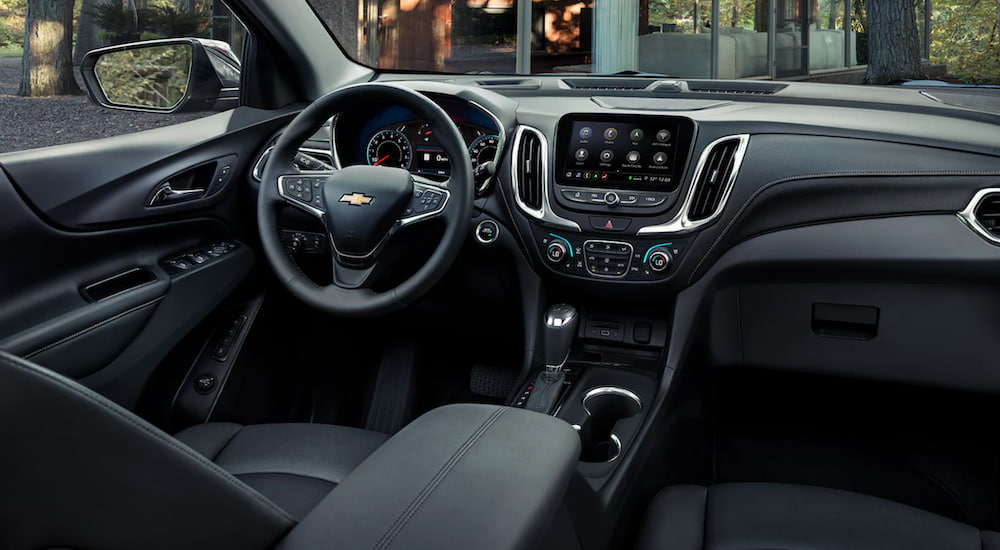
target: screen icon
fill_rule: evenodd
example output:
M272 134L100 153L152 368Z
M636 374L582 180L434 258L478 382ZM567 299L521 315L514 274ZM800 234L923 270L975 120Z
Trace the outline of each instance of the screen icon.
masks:
M592 135L593 130L589 127L583 127L578 133L580 140L585 140L589 139Z
M635 142L641 141L644 136L643 130L639 129L633 129L630 133L630 139Z
M588 151L584 148L579 148L575 153L576 160L581 162L586 160L589 155Z
M618 136L618 130L612 127L608 128L604 131L604 136L605 140L611 141L615 140Z
M606 149L600 152L600 158L601 162L607 163L612 161L614 157L614 152L608 149Z
M656 137L657 141L663 143L668 142L671 138L671 131L664 129L662 129L657 132Z
M640 159L640 155L638 151L632 151L628 152L626 156L627 161L631 164L637 163Z

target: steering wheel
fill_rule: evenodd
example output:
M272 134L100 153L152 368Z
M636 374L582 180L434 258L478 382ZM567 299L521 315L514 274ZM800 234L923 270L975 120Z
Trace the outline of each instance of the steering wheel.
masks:
M354 316L372 316L399 309L423 295L442 277L457 256L465 237L474 197L473 169L463 138L447 113L425 96L409 89L389 84L365 83L340 89L318 99L294 118L275 144L264 170L258 198L258 224L264 253L278 277L291 293L310 306L335 315ZM429 124L451 164L450 177L444 182L436 182L393 167L358 165L327 172L298 173L291 162L302 143L336 114L367 107L374 103L404 107ZM443 219L445 227L432 255L410 278L392 288L376 292L370 288L371 276L379 260L379 253L394 233L404 227L433 219ZM315 216L325 225L333 257L333 283L320 286L304 274L286 252L280 240L277 213L278 207L291 205Z

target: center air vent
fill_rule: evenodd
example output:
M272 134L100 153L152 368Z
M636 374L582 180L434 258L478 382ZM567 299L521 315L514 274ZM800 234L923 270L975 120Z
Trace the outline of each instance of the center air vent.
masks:
M974 230L988 240L995 244L1000 244L1000 188L982 189L977 193L963 211L957 214Z
M541 135L535 130L521 126L515 140L513 175L513 181L518 200L524 208L538 212L542 209L544 188L545 152Z
M726 137L715 141L707 147L700 160L695 172L691 197L687 207L687 221L692 222L703 222L714 218L721 210L730 193L740 167L749 137L748 135Z

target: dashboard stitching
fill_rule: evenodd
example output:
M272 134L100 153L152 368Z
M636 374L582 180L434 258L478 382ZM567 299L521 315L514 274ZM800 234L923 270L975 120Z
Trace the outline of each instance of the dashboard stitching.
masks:
M936 172L932 171L910 172L888 171L862 172L849 172L834 172L811 174L780 178L766 183L753 192L741 206L696 265L689 278L687 284L691 285L696 278L701 267L717 247L746 209L761 193L774 186L784 183L809 179L845 177L884 176L998 176L1000 172L994 171L948 171Z

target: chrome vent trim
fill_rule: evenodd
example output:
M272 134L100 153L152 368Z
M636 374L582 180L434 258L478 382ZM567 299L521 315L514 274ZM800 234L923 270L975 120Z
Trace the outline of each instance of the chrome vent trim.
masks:
M579 224L561 217L553 213L551 207L549 193L553 176L549 160L549 148L548 141L542 132L529 126L519 125L515 131L512 147L512 154L510 166L510 174L514 200L520 210L531 217L553 225L577 231L581 231ZM539 165L541 169L538 175L539 181L540 202L538 207L533 207L522 200L522 193L519 169L522 160L521 156L522 144L526 134L530 134L532 139L538 139L540 152Z
M958 217L968 226L974 231L992 244L1000 246L1000 188L986 188L977 192L963 210L957 213ZM984 224L979 218L983 215L979 211L982 203L991 198L993 194L998 201L996 228L997 233L993 233L988 226L990 224Z
M749 133L722 137L710 143L702 152L691 179L692 183L689 188L678 214L671 220L665 224L643 227L638 230L637 234L641 235L650 234L675 233L689 231L711 222L718 217L725 208L742 165L750 138ZM732 158L732 167L727 176L720 186L721 195L717 205L712 214L707 217L693 220L688 216L697 193L699 185L707 169L707 164L715 149L719 146L733 140L738 142Z
M687 211L688 220L699 221L713 217L718 211L727 188L735 178L731 178L735 171L736 152L740 142L736 139L719 142L715 147L709 148L702 169L695 177L692 185L693 189L692 198Z

